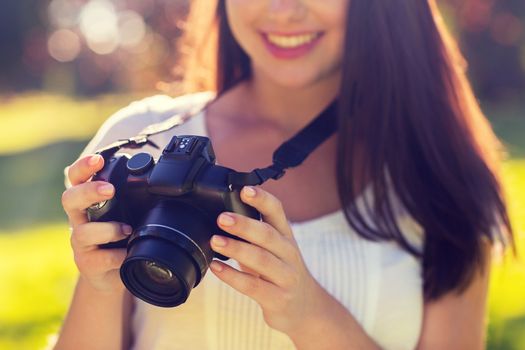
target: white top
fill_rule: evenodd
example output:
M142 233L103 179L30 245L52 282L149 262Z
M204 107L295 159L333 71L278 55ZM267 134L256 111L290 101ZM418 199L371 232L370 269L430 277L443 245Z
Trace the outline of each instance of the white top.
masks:
M421 262L392 242L370 242L360 237L347 223L342 210L327 215L300 223L290 223L296 240L309 270L322 286L346 307L369 335L384 349L414 349L417 343L422 323L423 301ZM135 350L174 349L245 350L256 349L294 349L293 344L286 335L271 329L265 324L259 306L252 300L237 292L208 272L199 286L192 291L186 303L176 308L158 308L137 299L132 321ZM201 93L175 98L164 96L155 96L133 103L107 120L83 153L90 153L118 139L135 136L147 125L160 122L176 114L197 106L203 106L214 94ZM162 149L175 134L207 135L204 112L200 112L185 124L171 131L152 137ZM403 233L418 249L422 247L422 231L420 226L409 217L398 201L396 201L397 220ZM140 150L159 156L159 151L147 146ZM372 194L368 187L357 201ZM230 259L232 266L237 264Z

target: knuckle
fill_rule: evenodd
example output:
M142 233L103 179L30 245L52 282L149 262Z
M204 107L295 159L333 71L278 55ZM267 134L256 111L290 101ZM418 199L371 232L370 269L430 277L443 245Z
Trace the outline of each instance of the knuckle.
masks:
M283 307L290 304L293 301L294 297L293 293L289 291L285 291L281 293L281 297L280 299L283 304Z
M255 253L254 253L257 264L261 266L267 266L271 261L271 256L265 251L261 249L257 249Z
M242 292L248 295L252 295L256 293L256 292L259 288L259 279L257 278L250 278L245 280L241 287Z
M279 282L284 291L288 291L294 289L294 288L297 284L297 279L291 268L288 266L284 266L282 269L283 274L281 276Z
M281 283L282 288L286 290L287 290L291 289L294 285L294 284L290 278L284 278Z
M123 225L116 223L108 223L109 227L108 228L108 236L107 241L109 241L104 243L107 243L111 241L121 239L124 234L123 227Z
M107 262L106 266L107 266L109 270L119 268L122 264L125 257L125 255L120 251L110 251L107 258Z
M120 253L116 253L114 257L114 268L119 268L122 264L123 263L126 256L127 255L123 252L118 252Z
M274 199L274 205L278 210L282 211L283 209L283 205L281 201L275 197L273 197Z
M232 257L237 255L239 252L239 245L237 240L235 240L231 239L233 240L228 240L228 244L224 247L223 248L229 253L227 254L231 254Z
M301 261L302 259L301 255L298 249L290 242L286 243L285 246L284 251L287 257L288 255L294 263L297 263Z
M268 193L267 195L266 193L267 200L271 206L275 208L275 209L282 210L283 206L281 201L276 197Z
M74 256L74 261L76 265L81 272L85 270L86 265L88 265L86 259L87 261L86 256L85 254L81 254L75 253Z
M261 243L264 244L270 243L272 241L274 232L274 228L269 224L267 223L263 223L263 224L260 236Z
M114 252L107 251L106 250L102 256L101 262L104 268L105 269L109 270L110 269L114 266L117 259L113 253Z
M271 310L275 312L281 312L287 308L288 302L284 297L285 293L283 292L279 294L279 297L275 298L272 303L271 306Z
M71 238L72 238L77 246L82 246L86 245L86 240L85 225L78 225L74 230Z
M289 291L295 289L295 287L299 285L300 281L298 274L294 273L294 271L290 271L290 272L284 281L285 286L285 290Z
M67 178L71 181L76 181L79 176L79 165L81 164L81 160L78 160L76 161L67 167Z
M296 266L303 265L304 265L303 257L298 249L294 249L293 258L296 264Z
M99 200L98 199L97 184L96 182L87 182L84 187L83 185L82 188L82 195L85 200L89 199L90 202Z
M68 211L70 209L69 205L70 201L71 193L70 189L67 189L62 193L61 198L61 203L64 209L64 210Z

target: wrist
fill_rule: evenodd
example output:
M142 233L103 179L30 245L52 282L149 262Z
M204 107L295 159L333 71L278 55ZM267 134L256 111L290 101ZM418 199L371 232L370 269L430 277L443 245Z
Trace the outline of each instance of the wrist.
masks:
M324 329L332 327L330 317L334 302L339 304L318 282L314 280L315 286L315 291L314 296L302 316L299 322L292 328L290 328L287 334L297 347L300 348L298 344L305 342L306 338L319 336L319 334L325 334Z
M305 350L310 349L320 350L325 349L357 349L361 350L368 349L380 349L375 343L367 334L361 326L347 309L336 299L320 286L319 287L320 291L311 313L306 314L303 320L293 329L286 333L294 344L297 349Z

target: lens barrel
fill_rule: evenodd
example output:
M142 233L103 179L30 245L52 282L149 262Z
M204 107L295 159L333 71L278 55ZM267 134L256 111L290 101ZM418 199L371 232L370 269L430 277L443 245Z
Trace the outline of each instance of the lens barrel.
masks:
M209 240L214 227L199 210L186 205L182 207L179 203L161 202L149 212L143 224L138 227L133 233L128 244L128 254L120 270L122 281L131 293L137 297L151 304L163 307L173 307L184 303L192 290L202 279L213 257L213 252L209 244Z

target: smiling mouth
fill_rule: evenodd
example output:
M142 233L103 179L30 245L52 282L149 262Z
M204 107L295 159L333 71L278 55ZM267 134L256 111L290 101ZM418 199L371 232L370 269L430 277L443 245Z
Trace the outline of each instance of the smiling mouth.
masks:
M317 32L315 33L304 34L296 35L282 35L266 33L264 34L268 41L269 42L274 45L281 48L295 48L312 43L315 40L321 35L321 32Z

